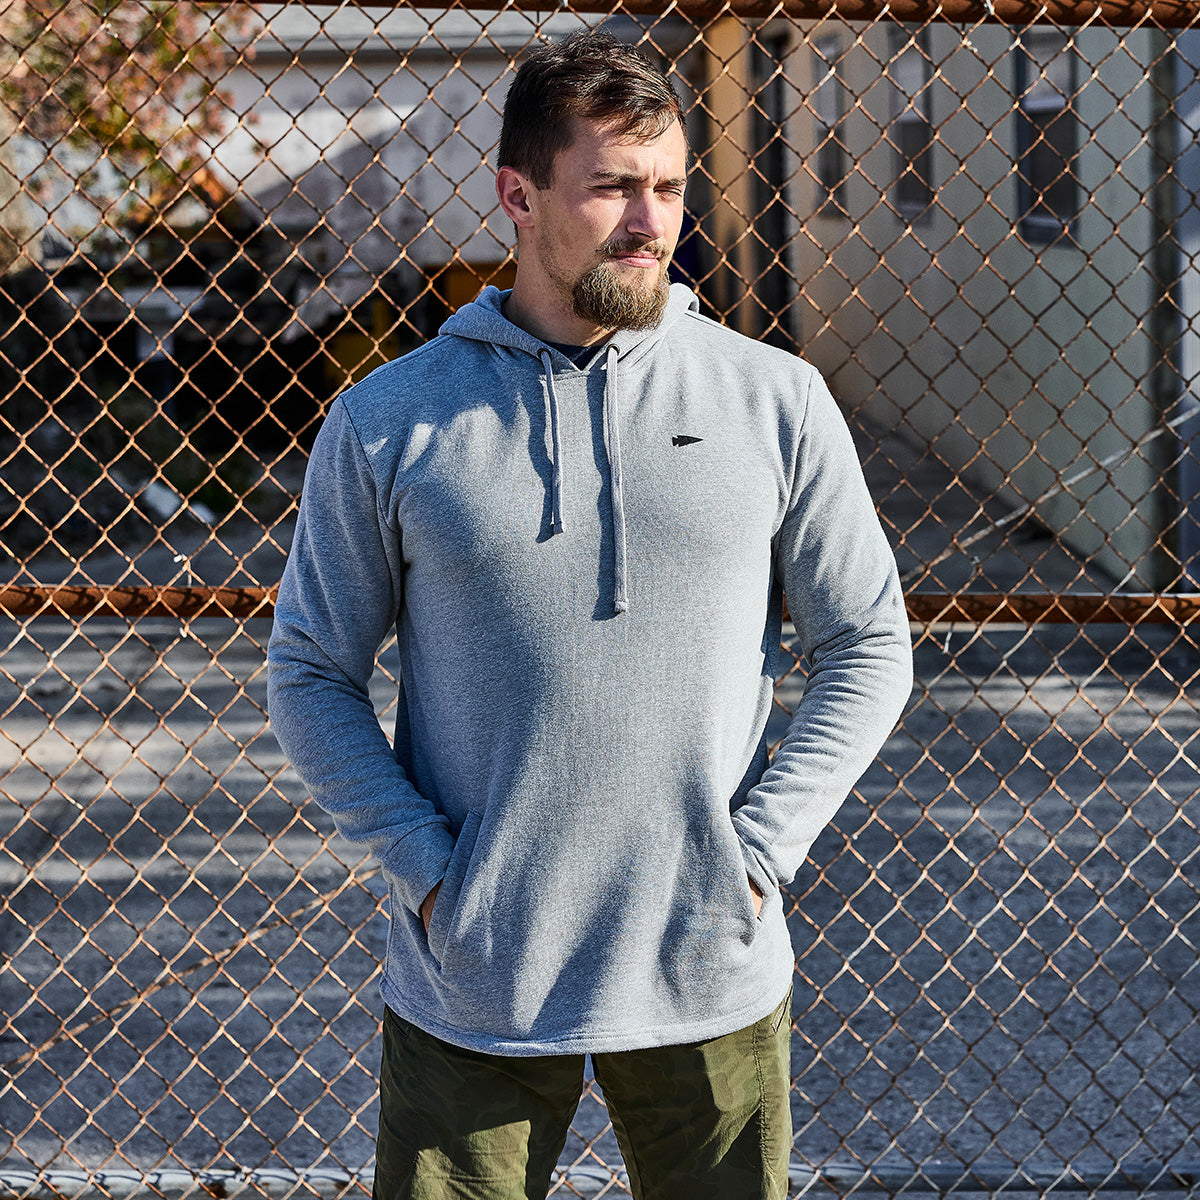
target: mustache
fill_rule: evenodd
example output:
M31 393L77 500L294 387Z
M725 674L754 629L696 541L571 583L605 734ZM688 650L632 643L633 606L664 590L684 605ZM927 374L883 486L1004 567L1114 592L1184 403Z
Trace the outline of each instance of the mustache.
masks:
M634 253L651 253L661 262L667 257L668 249L664 242L657 240L646 242L635 239L612 237L600 247L600 253L606 257L614 257Z

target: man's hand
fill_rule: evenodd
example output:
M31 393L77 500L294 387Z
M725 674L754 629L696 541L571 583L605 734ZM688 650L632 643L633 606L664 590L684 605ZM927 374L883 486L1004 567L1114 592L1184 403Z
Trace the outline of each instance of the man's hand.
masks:
M763 895L753 880L749 880L750 887L752 894L756 917L760 916L764 899Z
M428 937L431 915L440 887L440 882L431 890L422 902L420 906L419 913L423 923L426 935ZM761 905L761 900L756 902Z

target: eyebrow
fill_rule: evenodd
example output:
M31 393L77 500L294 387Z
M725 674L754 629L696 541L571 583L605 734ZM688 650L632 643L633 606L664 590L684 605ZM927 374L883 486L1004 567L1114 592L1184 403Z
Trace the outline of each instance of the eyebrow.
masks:
M622 186L636 185L642 183L645 177L637 174L612 171L596 170L591 175L591 182ZM686 176L662 179L657 186L673 186L681 189L686 186Z

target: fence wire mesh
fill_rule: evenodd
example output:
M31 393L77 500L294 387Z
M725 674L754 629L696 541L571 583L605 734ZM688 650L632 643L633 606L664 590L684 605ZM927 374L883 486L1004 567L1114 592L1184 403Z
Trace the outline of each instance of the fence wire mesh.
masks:
M335 834L284 763L265 721L264 652L271 596L288 544L307 450L328 400L349 380L421 341L480 286L512 279L511 236L493 198L489 162L512 63L531 42L602 21L668 65L685 100L695 161L676 272L722 321L811 358L844 405L903 570L917 642L917 685L902 724L789 891L797 959L793 1077L796 1191L1189 1190L1200 1180L1196 714L1200 493L1195 383L1200 367L1200 35L1186 6L1028 10L1009 0L967 11L639 6L589 12L201 4L183 0L5 0L0 7L0 590L6 614L0 675L3 1178L6 1195L336 1193L368 1185L374 1132L383 883ZM625 1195L623 1168L598 1093L587 1089L554 1185L560 1195ZM779 729L802 684L803 663L791 649L777 691ZM378 708L395 702L392 647L381 654Z

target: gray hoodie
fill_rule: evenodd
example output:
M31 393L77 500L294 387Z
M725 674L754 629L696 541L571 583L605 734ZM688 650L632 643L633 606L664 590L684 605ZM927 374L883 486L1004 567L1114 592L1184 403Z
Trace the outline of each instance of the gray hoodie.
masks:
M891 730L911 687L911 642L897 575L844 422L819 374L806 362L704 319L690 291L674 285L663 321L651 332L619 332L585 369L506 320L495 288L455 313L431 343L375 371L336 400L314 446L270 644L269 706L275 734L300 776L345 837L377 854L391 888L391 923L382 991L386 1003L405 1019L454 1044L503 1055L615 1051L715 1038L767 1015L789 988L794 962L780 892ZM808 660L806 692L770 765L764 736L779 650L783 593ZM384 737L367 692L379 646L394 627L402 670L393 748ZM440 881L427 939L417 910ZM756 920L750 879L766 899Z

